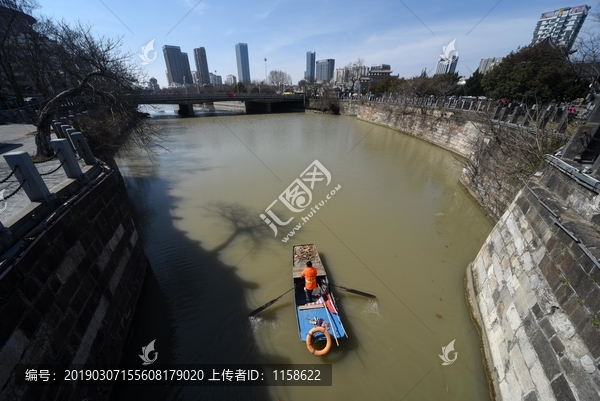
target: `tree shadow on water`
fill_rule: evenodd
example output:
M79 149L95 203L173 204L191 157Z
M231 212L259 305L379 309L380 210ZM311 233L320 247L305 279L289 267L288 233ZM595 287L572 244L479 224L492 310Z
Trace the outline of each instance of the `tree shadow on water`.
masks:
M202 207L211 214L220 218L224 224L229 226L233 229L231 235L219 245L209 251L215 254L226 248L229 245L238 237L248 237L254 247L260 246L264 239L268 237L270 232L268 226L262 221L257 218L258 214L252 212L247 208L237 203L232 203L219 202L212 203L207 207Z
M217 364L227 365L269 363L291 363L291 361L261 353L255 341L243 289L258 287L257 283L240 279L234 272L236 267L224 264L218 257L218 253L240 236L246 236L257 245L262 240L264 228L258 226L257 218L252 221L250 212L240 206L223 203L212 205L207 210L218 215L233 227L233 232L223 243L211 250L204 249L201 243L192 239L175 227L174 220L169 211L175 208L178 199L169 195L169 184L165 180L153 178L137 178L134 185L128 185L128 192L136 211L136 225L153 270L148 273L134 319L134 329L124 352L123 365L143 367L139 354L150 341L156 339L155 348L159 355L156 362L148 367L154 369L202 369L200 365ZM270 398L266 387L191 386L187 385L120 386L113 391L112 400L148 399L169 400L264 400Z

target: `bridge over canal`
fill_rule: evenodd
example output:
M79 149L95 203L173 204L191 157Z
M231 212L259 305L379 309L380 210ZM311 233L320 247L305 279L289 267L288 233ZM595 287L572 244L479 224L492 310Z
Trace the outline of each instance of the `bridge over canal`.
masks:
M299 111L304 110L305 99L304 95L253 94L228 92L230 93L174 93L164 94L156 93L131 95L129 99L132 103L143 104L179 104L179 114L185 116L194 116L193 104L211 104L214 102L245 102L246 113L260 113L283 112Z

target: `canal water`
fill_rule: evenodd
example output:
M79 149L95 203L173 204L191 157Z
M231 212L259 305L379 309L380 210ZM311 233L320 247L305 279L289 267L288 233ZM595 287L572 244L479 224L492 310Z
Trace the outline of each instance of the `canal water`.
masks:
M217 112L204 117L184 119L169 113L155 113L153 122L164 136L163 149L157 147L152 157L139 153L122 154L118 161L136 211L138 228L151 263L134 321L134 332L124 356L126 363L143 368L139 354L153 339L157 360L149 369L184 369L209 364L312 364L314 369L326 363L332 366L332 385L316 387L288 386L243 387L195 386L184 383L138 387L121 386L114 391L112 399L225 400L302 400L317 397L322 400L489 400L481 359L478 336L465 303L463 280L467 264L473 260L493 225L458 182L462 166L455 155L416 138L351 117L314 114L230 115ZM376 301L333 288L348 337L323 357L312 356L298 337L291 292L251 319L248 313L291 289L292 244L315 243L334 284L376 295ZM443 348L454 342L454 352L447 348L445 366Z

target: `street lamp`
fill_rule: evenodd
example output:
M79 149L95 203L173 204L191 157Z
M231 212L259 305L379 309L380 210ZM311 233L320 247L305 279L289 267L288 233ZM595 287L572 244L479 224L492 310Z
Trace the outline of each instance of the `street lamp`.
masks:
M265 83L267 80L267 66L266 61L267 63L267 58L264 58L265 66Z

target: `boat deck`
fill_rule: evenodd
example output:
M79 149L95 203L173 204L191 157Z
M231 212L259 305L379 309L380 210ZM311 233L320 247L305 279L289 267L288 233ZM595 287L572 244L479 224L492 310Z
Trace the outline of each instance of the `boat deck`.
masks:
M294 246L293 265L293 278L300 278L303 270L306 266L306 262L310 260L315 268L317 269L317 276L325 276L326 274L325 270L322 263L315 246L313 245L304 245L300 246Z

